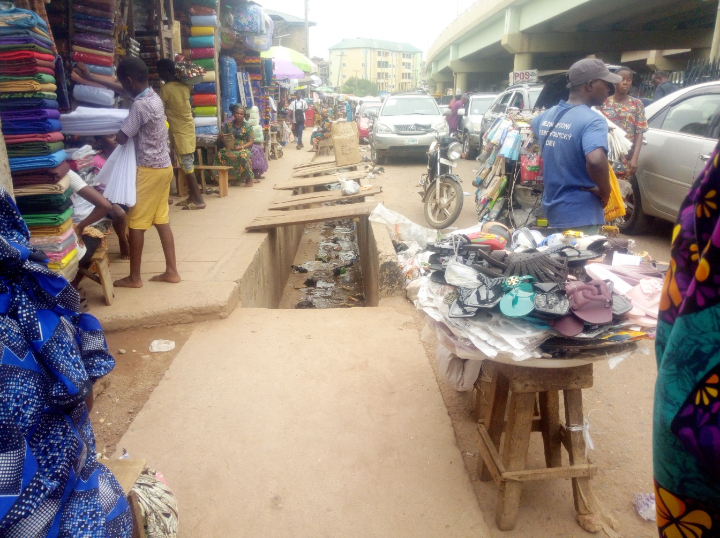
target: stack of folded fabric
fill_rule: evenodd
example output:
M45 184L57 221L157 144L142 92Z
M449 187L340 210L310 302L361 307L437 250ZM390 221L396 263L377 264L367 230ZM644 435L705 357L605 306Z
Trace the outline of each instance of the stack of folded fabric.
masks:
M85 145L77 148L66 148L67 160L70 169L74 171L88 184L92 184L95 173L94 168L94 158L97 152L89 145Z
M70 181L61 131L60 116L56 90L54 44L48 35L46 22L32 11L11 8L0 10L0 119L7 149L9 165L18 206L33 237L47 237L54 242L71 228L72 205L70 199ZM63 256L53 262L52 268L74 278L72 261L78 252L69 246L64 238L60 243L63 248L56 253Z
M117 6L116 0L76 0L73 5L73 23L75 31L72 41L72 61L84 63L92 74L101 79L114 80L116 44L115 35L115 13ZM77 102L101 106L114 106L116 101L114 92L99 84L85 79L73 71L71 78L74 83L73 95Z
M140 46L140 57L148 67L150 84L157 90L160 82L157 72L157 62L160 58L160 38L153 36L143 36L141 37L136 35L136 39Z

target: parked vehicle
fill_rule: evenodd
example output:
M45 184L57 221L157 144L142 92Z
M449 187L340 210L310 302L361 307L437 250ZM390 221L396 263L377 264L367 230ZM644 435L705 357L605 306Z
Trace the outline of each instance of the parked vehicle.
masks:
M376 113L379 109L381 104L380 100L363 102L359 113L356 118L359 140L361 142L369 142L371 119L368 115L368 110L374 109Z
M621 231L627 234L643 233L648 230L654 217L675 222L680 206L694 181L709 159L720 136L720 82L710 82L681 89L649 105L646 109L649 129L644 135L636 175L630 179L631 190L625 197L627 215L618 223Z
M478 93L469 95L469 100L466 106L466 115L462 118L460 126L463 145L463 153L466 159L474 159L481 145L481 134L483 116L497 97L497 94L491 93Z
M424 206L424 212L427 223L435 229L443 229L451 226L461 213L463 202L463 191L460 177L452 173L462 152L462 147L455 137L448 135L446 130L442 133L434 129L428 129L428 133L433 133L434 138L427 153L427 172L421 177L420 184L424 190L420 192Z
M441 114L435 101L430 95L419 93L400 93L391 95L386 98L377 112L369 111L369 117L374 118L374 122L370 137L371 153L371 159L377 164L382 164L388 155L420 155L426 152L435 138L434 130L446 135L448 131L447 123Z
M519 84L510 86L503 92L497 96L495 100L483 115L481 122L481 128L479 134L479 140L492 125L498 116L505 114L508 108L517 108L520 110L532 110L535 106L537 100L543 88L543 84Z

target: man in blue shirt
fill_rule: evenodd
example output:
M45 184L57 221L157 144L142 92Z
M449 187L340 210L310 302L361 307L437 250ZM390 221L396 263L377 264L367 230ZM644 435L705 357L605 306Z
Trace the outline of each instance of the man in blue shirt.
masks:
M583 59L572 65L568 73L570 93L567 102L563 101L532 120L532 129L542 148L544 186L543 207L550 227L561 231L571 229L591 235L597 234L604 223L604 210L610 195L609 170L607 155L608 126L604 117L590 109L591 106L601 106L614 89L614 85L622 80L620 76L611 73L600 59Z

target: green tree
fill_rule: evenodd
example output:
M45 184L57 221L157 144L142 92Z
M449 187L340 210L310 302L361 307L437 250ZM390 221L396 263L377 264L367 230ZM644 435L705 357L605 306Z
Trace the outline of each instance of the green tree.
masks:
M341 88L341 93L352 94L359 97L370 95L371 96L377 96L379 91L377 85L369 80L356 78L356 77L349 78Z

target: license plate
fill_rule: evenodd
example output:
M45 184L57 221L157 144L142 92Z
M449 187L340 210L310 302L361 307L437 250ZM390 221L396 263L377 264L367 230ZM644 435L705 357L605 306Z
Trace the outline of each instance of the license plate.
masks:
M405 145L417 145L419 142L417 138L406 138L405 141Z

